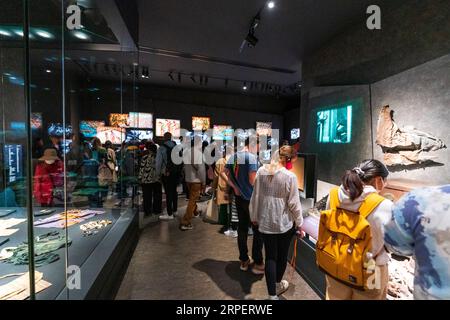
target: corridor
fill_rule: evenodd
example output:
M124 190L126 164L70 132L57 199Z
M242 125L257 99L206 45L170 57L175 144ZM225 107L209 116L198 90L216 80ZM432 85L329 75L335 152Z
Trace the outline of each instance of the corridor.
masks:
M183 232L178 229L178 221L162 222L155 222L150 224L142 231L140 239L118 293L115 299L152 300L197 300L204 299L211 300L256 299L267 299L267 291L264 277L254 275L250 272L243 272L239 270L238 253L236 239L227 237L219 233L221 226L208 224L199 219L195 219L193 231ZM303 279L289 265L285 277L290 283L290 289L280 298L290 300L315 300L320 299ZM184 212L184 208L180 208L179 212Z

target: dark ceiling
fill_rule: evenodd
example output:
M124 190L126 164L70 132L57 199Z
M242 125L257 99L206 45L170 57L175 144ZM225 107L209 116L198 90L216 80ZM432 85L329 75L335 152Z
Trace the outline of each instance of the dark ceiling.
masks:
M199 0L193 1L171 0L157 1L139 0L140 26L139 46L141 50L140 59L141 64L148 66L151 76L147 81L160 84L188 87L193 86L199 87L199 75L209 75L208 85L200 86L207 89L241 91L245 80L248 87L251 82L267 83L282 87L293 86L301 81L302 60L336 35L355 23L365 23L367 7L372 4L386 6L395 2L387 0L275 0L275 8L270 10L266 6L267 0ZM265 7L262 13L260 24L256 30L256 37L260 40L254 48L247 47L240 53L240 47L248 32L252 19L261 7ZM255 93L260 93L262 86L252 86ZM227 82L229 87L225 87L225 78L240 80ZM168 75L170 71L174 71L172 80ZM181 79L178 78L177 72L181 72ZM195 83L189 76L194 75ZM288 90L285 94L294 93Z

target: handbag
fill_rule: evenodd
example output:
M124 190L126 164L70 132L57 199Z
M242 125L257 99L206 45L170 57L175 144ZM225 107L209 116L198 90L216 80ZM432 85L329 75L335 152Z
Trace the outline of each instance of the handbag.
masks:
M214 192L213 197L208 201L207 206L206 214L203 221L213 223L218 223L219 217L219 212L217 203L216 198L216 192Z

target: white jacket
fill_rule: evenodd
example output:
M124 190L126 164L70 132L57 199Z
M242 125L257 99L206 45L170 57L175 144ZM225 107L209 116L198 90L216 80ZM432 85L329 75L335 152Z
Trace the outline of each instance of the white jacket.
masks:
M249 208L251 221L258 223L259 231L265 234L280 234L285 233L294 227L294 221L297 227L301 226L303 222L302 210L298 188L297 177L291 172L284 168L277 169L272 175L266 165L258 169L253 193L250 202Z
M183 150L183 161L184 165L185 181L188 183L197 183L206 184L206 167L201 148L190 148Z
M384 226L391 220L393 203L389 200L386 199L371 213L367 219L371 227L372 239L372 252L373 256L376 256L376 265L386 265L389 261L389 257L384 247ZM377 192L375 188L371 186L365 186L363 194L352 202L349 195L342 185L339 190L339 195L340 207L349 211L358 212L358 211L364 200L369 194ZM330 207L330 200L328 197L327 206L328 210Z

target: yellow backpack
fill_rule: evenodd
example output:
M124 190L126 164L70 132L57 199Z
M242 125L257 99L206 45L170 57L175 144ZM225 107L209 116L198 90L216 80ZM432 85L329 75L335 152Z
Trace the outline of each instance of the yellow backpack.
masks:
M361 206L358 212L353 212L340 208L339 198L338 196L339 188L334 188L330 194L330 209L321 212L318 239L316 246L316 258L318 267L327 274L333 278L351 287L361 290L367 290L367 279L371 274L367 272L367 265L370 255L372 244L372 236L369 222L366 219L380 203L386 199L375 193L368 195Z

